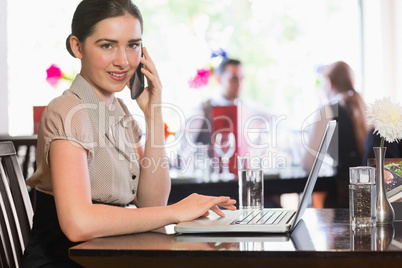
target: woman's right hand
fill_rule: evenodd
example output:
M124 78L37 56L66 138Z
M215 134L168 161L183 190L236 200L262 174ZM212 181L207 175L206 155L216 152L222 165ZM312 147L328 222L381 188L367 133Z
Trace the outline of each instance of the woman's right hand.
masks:
M236 210L235 204L236 200L229 198L231 197L221 196L219 197L207 196L194 193L182 200L172 205L170 205L174 212L174 218L176 223L186 221L190 221L200 217L209 215L209 210L211 210L220 216L224 217L225 215L222 210L219 209L218 206L230 210Z
M146 47L143 47L144 58L141 57L140 62L145 66L141 70L147 80L148 86L145 88L143 93L136 100L140 108L143 112L146 117L151 118L151 116L157 107L159 109L162 102L162 83L157 70L155 64L150 56Z

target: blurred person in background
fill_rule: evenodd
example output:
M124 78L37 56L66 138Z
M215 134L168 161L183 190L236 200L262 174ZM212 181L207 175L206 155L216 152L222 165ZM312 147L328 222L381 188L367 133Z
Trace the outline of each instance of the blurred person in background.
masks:
M209 126L211 123L211 113L212 107L221 106L225 107L226 106L237 105L243 86L244 73L242 63L236 59L224 59L217 69L217 75L216 77L218 82L221 86L221 90L220 94L200 104L193 113L196 115L202 115L206 120L195 121L191 128L199 130L199 132L195 131L191 133L191 138L194 143L209 144L211 143L211 130Z
M357 166L361 165L364 152L364 142L369 129L366 118L366 105L360 94L355 90L354 85L355 81L353 71L349 65L342 61L337 61L326 67L323 71L323 75L325 79L324 86L324 90L330 103L319 110L318 117L309 129L309 133L308 150L303 160L303 167L306 171L310 171L317 151L323 134L328 121L332 120L336 120L338 124L336 132L338 139L333 137L328 153L335 161L336 166L335 185L334 189L327 193L315 193L313 197L313 204L315 207L338 208L348 208L348 201L349 167Z
M213 107L218 107L237 106L239 118L241 125L239 126L243 131L244 124L254 116L254 120L248 122L252 122L248 127L270 128L271 115L267 108L254 101L248 100L243 100L241 96L243 89L244 71L243 66L241 61L236 59L229 58L222 61L216 71L216 78L220 86L220 92L211 98L196 106L187 118L185 129L187 138L184 142L186 147L191 146L195 147L197 144L212 145L212 131L211 127L214 119L210 117ZM243 154L248 150L245 148ZM246 137L240 137L243 139Z
M220 86L220 91L213 97L197 105L186 118L185 134L181 143L183 152L187 158L199 152L199 148L205 148L208 152L208 157L214 157L214 145L215 134L226 128L215 129L222 119L226 114L221 114L215 118L212 117L214 107L222 107L237 106L237 123L232 125L237 127L237 139L236 141L237 151L231 158L231 170L237 155L254 155L263 156L268 153L270 146L275 146L272 141L277 137L271 137L276 135L276 126L284 119L281 117L277 118L272 115L268 108L255 101L242 98L243 87L243 83L245 76L242 62L237 59L229 58L223 60L215 71L216 78ZM280 207L279 196L270 197L265 200L266 207ZM229 121L232 115L227 114Z

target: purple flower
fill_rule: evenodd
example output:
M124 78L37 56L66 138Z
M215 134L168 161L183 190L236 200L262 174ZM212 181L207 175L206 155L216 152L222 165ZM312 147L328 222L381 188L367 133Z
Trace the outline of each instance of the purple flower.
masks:
M321 64L319 65L317 65L315 69L315 72L318 74L322 74L323 70L329 65Z
M211 53L211 58L219 57L219 56L223 58L223 59L227 59L227 55L226 51L221 48L220 48L216 50L213 50Z

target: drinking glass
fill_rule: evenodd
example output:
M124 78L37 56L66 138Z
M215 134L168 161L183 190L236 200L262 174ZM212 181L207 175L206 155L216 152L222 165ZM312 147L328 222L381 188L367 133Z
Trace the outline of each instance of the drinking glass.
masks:
M215 136L215 142L214 146L216 154L221 158L222 164L222 171L220 175L220 179L224 181L228 181L234 179L234 174L230 173L229 170L229 161L230 159L233 155L235 151L236 147L236 142L234 134L230 132L230 133L225 134L219 133ZM226 135L225 137L223 136Z
M261 157L257 157L247 156L244 157L238 156L237 161L238 165L239 195L239 208L244 209L264 209L264 188L263 184L264 180L263 178L262 159Z

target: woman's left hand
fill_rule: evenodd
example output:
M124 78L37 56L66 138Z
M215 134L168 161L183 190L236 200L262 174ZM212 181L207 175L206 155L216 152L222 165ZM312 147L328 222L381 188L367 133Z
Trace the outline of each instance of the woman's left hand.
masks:
M145 88L143 93L137 98L137 102L140 108L144 113L146 117L151 117L151 109L156 108L151 105L158 104L162 104L162 84L158 73L154 63L147 50L144 46L143 48L143 53L145 58L141 58L140 62L145 66L140 71L146 76L148 86Z

